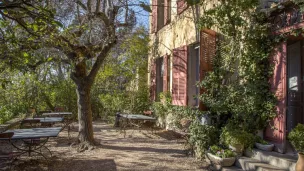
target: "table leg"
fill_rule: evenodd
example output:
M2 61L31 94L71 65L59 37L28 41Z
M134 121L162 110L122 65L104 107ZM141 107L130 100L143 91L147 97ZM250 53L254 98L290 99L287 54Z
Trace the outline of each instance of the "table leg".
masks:
M15 141L10 141L12 146L18 150L19 151L21 151L20 155L18 157L22 155L23 154L27 153L29 157L33 156L30 154L34 153L38 154L47 160L47 158L43 153L41 150L43 148L47 149L47 150L50 154L52 157L52 154L50 150L45 146L48 141L49 138L45 138L44 140L39 140L42 141L38 144L40 145L36 145L34 141L36 139L30 139L30 143L28 143L24 140L23 139L23 143L26 147L27 148L22 148L16 144L15 145Z
M69 141L71 137L70 136L70 123L71 125L73 121L69 119L63 121L63 125L62 129L63 131L66 127L67 129L68 133L68 137Z
M128 124L127 123L127 119L121 118L120 119L120 133L123 133L124 135L124 139L126 136L126 129Z

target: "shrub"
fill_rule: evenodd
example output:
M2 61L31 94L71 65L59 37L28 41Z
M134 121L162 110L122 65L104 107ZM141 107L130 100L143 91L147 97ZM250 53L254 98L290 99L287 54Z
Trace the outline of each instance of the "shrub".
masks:
M198 158L202 158L205 153L211 145L216 144L218 143L219 135L217 130L214 126L206 125L200 125L202 124L198 121L193 121L190 127L190 136L189 143L193 149L193 151Z
M304 151L304 126L303 124L299 124L289 133L288 138L289 140L296 150L303 153Z
M235 145L239 144L244 145L245 148L252 148L255 142L255 138L254 135L243 130L239 129L235 129L229 128L226 126L225 128L224 126L221 136L221 142L225 144L226 145Z
M262 137L256 136L255 141L255 142L265 145L269 145L269 143L261 138Z

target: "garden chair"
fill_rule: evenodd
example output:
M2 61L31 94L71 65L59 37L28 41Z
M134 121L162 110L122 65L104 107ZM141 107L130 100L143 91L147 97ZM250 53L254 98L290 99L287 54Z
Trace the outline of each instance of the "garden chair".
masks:
M8 161L9 163L9 170L11 170L12 164L13 166L13 162L17 159L18 156L19 158L20 154L19 152L13 152L12 150L8 152L9 151L4 151L0 150L0 161ZM10 133L0 133L0 140L8 142L10 142L12 137L13 137L14 133L12 132L8 132ZM8 149L7 147L6 150Z

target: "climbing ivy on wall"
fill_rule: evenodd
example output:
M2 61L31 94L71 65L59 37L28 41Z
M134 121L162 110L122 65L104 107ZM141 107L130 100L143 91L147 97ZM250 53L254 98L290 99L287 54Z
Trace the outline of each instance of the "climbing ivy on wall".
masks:
M212 29L218 31L217 52L213 62L213 71L208 73L204 80L199 84L207 91L199 97L207 107L211 114L216 116L227 115L238 125L245 131L253 133L265 127L270 119L275 116L274 108L276 101L274 96L270 88L269 80L273 69L270 64L269 57L274 44L274 40L269 34L269 26L267 18L264 13L259 12L259 0L235 1L230 1L220 0L220 3L215 4L212 9L202 8L206 9L200 19L198 24L201 29ZM207 1L205 1L200 4L204 6Z
M304 4L303 0L291 0L297 5L298 5L302 12L303 10L304 12Z

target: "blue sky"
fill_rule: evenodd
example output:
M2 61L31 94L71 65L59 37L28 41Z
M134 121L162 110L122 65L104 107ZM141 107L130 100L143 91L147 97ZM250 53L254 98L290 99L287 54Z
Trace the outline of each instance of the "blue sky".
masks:
M135 6L133 7L136 13L137 19L137 24L139 25L143 25L147 28L149 28L149 17L150 13L144 10L139 6ZM131 0L130 2L138 4L140 2L145 2L143 3L148 4L151 2L148 0Z

